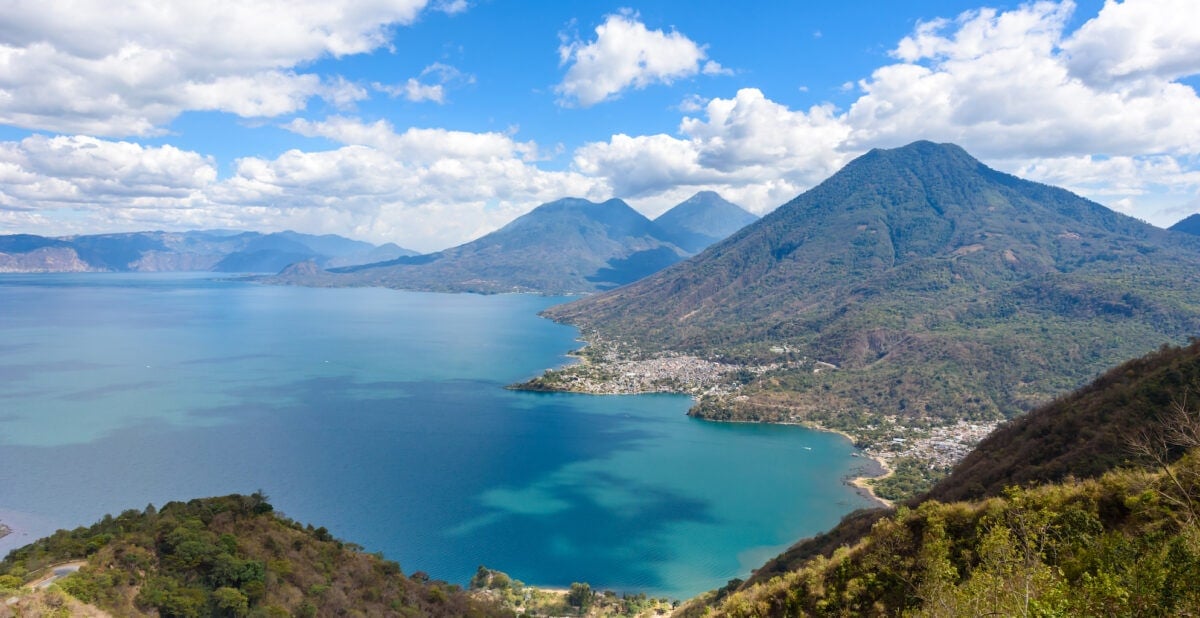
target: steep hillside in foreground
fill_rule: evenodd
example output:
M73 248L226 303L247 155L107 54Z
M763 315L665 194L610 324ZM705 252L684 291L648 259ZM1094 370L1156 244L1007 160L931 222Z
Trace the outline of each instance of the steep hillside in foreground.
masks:
M701 191L660 215L654 221L664 232L667 238L690 253L698 253L709 246L724 239L757 220L757 216L726 200L717 193L710 191Z
M1000 426L952 469L951 473L924 495L905 501L910 508L926 500L950 501L990 499L1002 496L1007 487L1062 482L1068 479L1095 479L1122 466L1147 464L1144 458L1131 447L1133 438L1175 417L1181 404L1191 409L1200 409L1200 339L1182 347L1165 347L1111 369L1087 385ZM798 568L816 555L829 555L838 547L854 543L867 534L876 521L887 514L883 509L855 512L830 531L802 541L757 570L751 581L760 582ZM1182 449L1174 449L1167 454L1171 460L1182 454Z
M1087 386L998 429L927 495L893 511L874 510L854 513L831 532L803 542L756 571L750 582L707 595L693 602L684 615L701 615L705 605L717 607L716 616L853 615L1082 615L1194 615L1200 608L1200 592L1192 584L1200 574L1200 377L1200 340L1183 348L1166 348L1116 367Z
M281 616L392 615L425 616L512 616L511 612L462 592L458 586L428 580L422 573L405 576L399 566L330 537L324 528L305 527L275 514L262 496L230 496L168 503L160 510L128 511L87 528L63 531L12 552L0 564L0 589L35 575L42 567L83 558L88 562L77 574L61 579L58 585L73 597L119 616Z
M681 260L689 254L664 238L664 233L655 224L619 199L596 203L581 199L567 198L539 206L500 229L474 241L433 254L312 274L282 273L268 282L328 286L375 286L432 291L493 293L522 292L569 294L609 289L634 281Z
M1060 481L1068 477L1092 478L1137 458L1130 448L1130 438L1164 421L1174 412L1174 406L1200 403L1200 339L1184 347L1168 347L1113 368L1088 385L1051 403L1000 426L959 463L948 477L936 484L926 497L944 502L1000 495L1005 487Z
M711 593L675 615L744 617L801 616L1182 616L1200 613L1200 530L1193 512L1180 504L1180 499L1200 500L1200 450L1163 472L1111 472L1097 479L1015 490L981 502L944 504L932 500L880 519L863 539L826 557L815 558L798 569L720 598ZM1173 479L1185 479L1179 487Z
M1200 332L1200 287L1193 284L1200 261L1200 239L1161 230L1057 188L1030 182L988 168L956 146L920 142L892 150L875 150L857 159L823 183L694 258L629 286L546 310L548 317L575 324L605 340L624 342L646 352L669 350L760 364L781 363L785 366L761 375L733 398L708 398L697 412L718 419L814 421L839 428L877 424L884 416L936 422L1010 417L1075 387L1115 363ZM813 373L813 360L834 364L838 369Z

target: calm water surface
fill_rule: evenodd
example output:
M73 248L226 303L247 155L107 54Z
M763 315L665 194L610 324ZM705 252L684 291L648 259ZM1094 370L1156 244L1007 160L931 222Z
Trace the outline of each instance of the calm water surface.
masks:
M407 572L421 570L463 584L482 563L530 583L558 586L584 580L601 587L682 597L725 584L796 540L831 527L842 514L868 504L841 481L861 464L844 438L800 428L706 423L686 417L687 397L657 395L609 397L511 392L502 387L568 361L563 354L577 346L576 330L535 317L538 311L563 299L412 293L378 289L315 289L263 286L196 275L0 275L0 519L17 531L0 542L1 553L63 527L89 524L106 514L178 499L263 490L280 511L398 561Z

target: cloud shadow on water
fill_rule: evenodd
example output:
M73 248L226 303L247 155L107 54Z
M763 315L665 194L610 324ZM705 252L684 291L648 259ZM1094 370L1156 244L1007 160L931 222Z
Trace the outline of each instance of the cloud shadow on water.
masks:
M0 489L0 503L58 527L86 525L108 513L195 497L263 489L281 511L300 521L328 527L336 535L400 561L405 568L464 583L480 562L502 567L544 564L529 580L545 581L544 573L579 573L575 551L594 552L607 570L622 563L613 547L652 545L655 532L669 521L702 513L701 506L649 486L636 489L650 497L644 513L614 517L586 488L554 488L567 505L563 512L518 518L462 538L446 534L449 526L486 515L490 508L473 498L496 488L532 486L551 473L580 462L603 459L646 438L634 423L569 405L571 400L545 400L531 409L523 396L484 382L358 382L348 377L320 377L241 390L236 403L190 408L188 417L218 422L192 422L170 417L132 419L91 442L50 446L6 445L0 452L0 466L9 478ZM649 573L631 576L651 581ZM30 531L43 536L54 529Z
M577 470L568 469L555 472L526 488L494 490L481 497L491 512L451 529L449 534L464 543L487 544L495 555L504 557L505 563L487 565L539 585L564 586L576 581L588 581L594 585L621 590L664 590L671 586L659 568L678 558L678 549L668 533L681 523L718 524L707 502L668 488L610 474L597 469ZM545 500L555 507L540 513L536 505L509 500L513 498Z

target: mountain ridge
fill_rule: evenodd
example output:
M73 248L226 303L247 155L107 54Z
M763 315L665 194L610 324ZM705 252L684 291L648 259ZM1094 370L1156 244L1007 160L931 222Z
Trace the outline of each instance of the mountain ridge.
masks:
M701 400L696 413L720 420L808 421L840 429L864 423L846 418L867 413L873 418L996 419L1016 414L1078 385L1108 365L1200 331L1200 291L1183 284L1200 264L1200 241L1164 231L1060 189L1028 181L990 169L957 146L918 142L902 148L870 151L812 189L694 257L623 288L548 309L543 315L579 326L587 336L623 342L647 354L669 351L761 364L822 360L838 369L814 375L811 368L763 373L734 398ZM1048 344L1059 336L1071 342L1061 349Z
M415 253L392 244L379 246L334 235L311 235L289 231L270 233L198 230L185 232L154 231L53 237L19 234L0 236L0 272L163 272L167 271L276 272L294 262L312 260L326 266L359 263Z
M757 216L726 200L714 191L701 191L663 213L654 219L655 223L668 234L668 238L682 248L692 253L697 253L757 220Z
M268 281L282 283L349 286L368 285L429 291L490 293L505 292L530 292L548 294L574 294L614 288L642 277L691 255L666 239L667 234L654 223L617 198L598 203L579 198L563 198L542 205L481 238L439 252L380 263L331 270L316 276L279 276Z

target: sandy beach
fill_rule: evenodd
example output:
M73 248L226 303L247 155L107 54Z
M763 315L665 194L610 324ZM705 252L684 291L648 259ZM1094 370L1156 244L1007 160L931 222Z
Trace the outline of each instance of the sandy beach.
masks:
M876 494L873 485L868 481L879 479L883 479L891 476L894 472L887 464L885 460L880 457L860 451L860 456L867 458L879 466L880 473L856 477L848 481L855 487L865 496L880 503L887 508L895 508L893 502Z
M856 456L868 459L875 464L875 469L864 469L865 474L847 479L847 483L855 487L861 495L879 503L886 508L895 508L893 502L876 494L873 486L868 482L872 480L887 478L894 472L883 458L856 447ZM827 428L814 423L795 423L814 430L838 434L846 438L853 444L857 443L857 439L852 435L842 430Z

